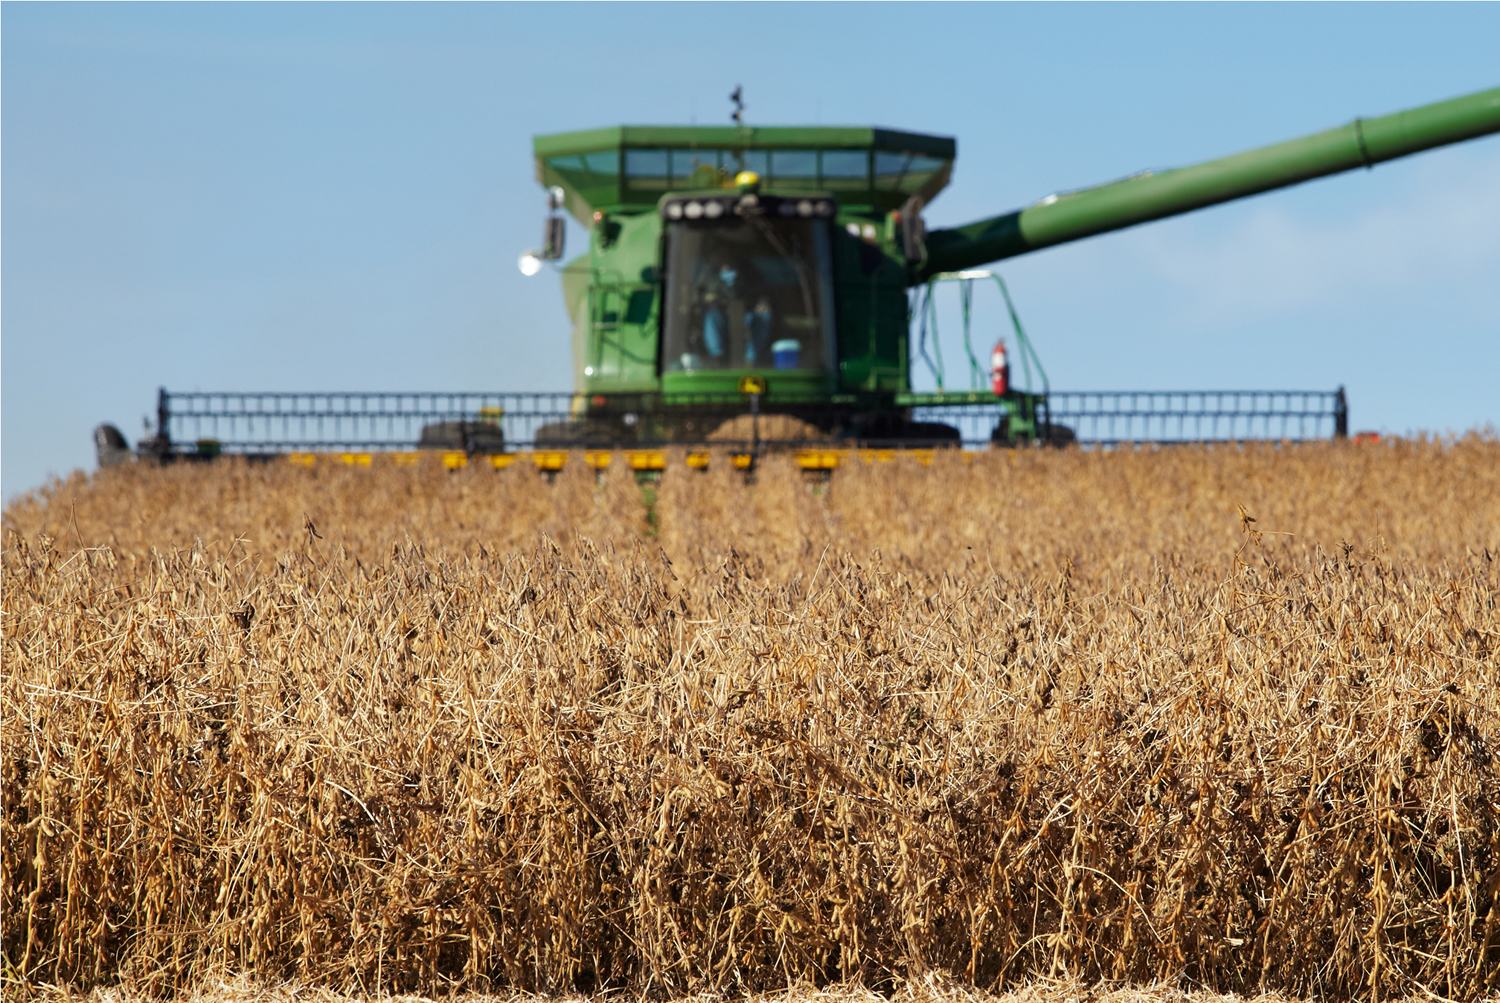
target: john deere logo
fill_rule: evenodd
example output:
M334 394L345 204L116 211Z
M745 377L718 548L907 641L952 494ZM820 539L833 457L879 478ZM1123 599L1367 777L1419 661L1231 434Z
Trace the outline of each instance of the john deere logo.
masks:
M767 392L768 384L764 377L752 375L748 375L740 378L738 382L738 389L743 394L752 394L763 395Z

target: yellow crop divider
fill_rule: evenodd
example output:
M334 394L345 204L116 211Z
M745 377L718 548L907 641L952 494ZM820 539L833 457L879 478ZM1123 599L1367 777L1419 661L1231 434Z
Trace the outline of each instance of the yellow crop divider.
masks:
M686 464L689 468L701 470L707 468L709 464L710 456L707 452L691 452L686 455Z
M569 454L565 451L534 451L530 456L538 469L544 471L560 471L567 461Z
M802 450L797 453L797 462L802 470L831 470L837 468L842 458L847 454L848 450Z
M653 470L663 470L666 466L666 459L664 454L659 451L651 450L633 450L625 452L631 467L634 471ZM691 467L691 456L688 463Z

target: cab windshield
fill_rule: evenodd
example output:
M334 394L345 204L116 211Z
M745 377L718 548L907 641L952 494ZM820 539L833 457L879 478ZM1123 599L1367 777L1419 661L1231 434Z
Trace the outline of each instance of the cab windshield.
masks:
M827 224L820 220L748 218L721 221L681 222L670 225L662 367L666 371L729 369L825 369L831 356L831 261Z

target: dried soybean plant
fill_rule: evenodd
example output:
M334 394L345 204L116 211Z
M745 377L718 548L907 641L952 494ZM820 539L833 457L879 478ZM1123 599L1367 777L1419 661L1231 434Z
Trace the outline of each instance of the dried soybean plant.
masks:
M842 468L818 491L774 458L750 488L728 468L667 471L649 517L634 482L570 467L551 485L524 471L136 466L55 484L6 510L3 541L4 959L10 985L107 986L166 996L232 973L351 991L751 993L850 982L878 990L927 975L992 990L1049 979L1188 982L1216 990L1343 998L1423 992L1472 1000L1500 986L1500 646L1500 443L1474 436L1455 443L1000 454Z

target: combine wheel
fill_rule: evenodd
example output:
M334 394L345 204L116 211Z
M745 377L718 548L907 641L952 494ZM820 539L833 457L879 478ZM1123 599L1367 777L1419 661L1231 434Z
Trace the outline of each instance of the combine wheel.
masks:
M1076 433L1070 428L1064 425L1054 424L1049 427L1045 426L1039 429L1035 440L1019 439L1011 434L1008 415L1000 419L990 437L991 449L1009 448L1013 449L1033 442L1039 444L1059 448L1070 446L1076 442Z
M962 440L958 428L943 423L931 422L907 422L903 430L903 439L910 440L915 444L919 443L923 446L930 446L938 448L960 448Z
M539 448L551 448L560 449L589 447L606 448L628 445L635 437L617 424L595 419L579 419L543 425L535 433L535 445Z
M450 451L461 450L470 454L499 454L505 451L503 431L497 424L485 422L456 421L430 424L423 427L417 448Z
M1057 424L1053 424L1043 428L1043 440L1045 445L1060 448L1068 447L1076 443L1076 432L1067 426Z

